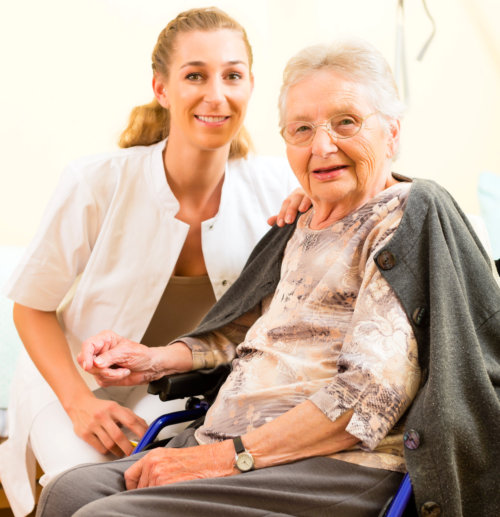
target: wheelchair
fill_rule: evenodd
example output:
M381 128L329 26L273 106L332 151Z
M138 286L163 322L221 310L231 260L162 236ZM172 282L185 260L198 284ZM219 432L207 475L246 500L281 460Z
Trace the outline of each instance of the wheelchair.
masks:
M175 424L194 421L203 418L216 396L219 389L224 382L230 371L230 365L222 365L212 370L200 370L164 377L156 381L151 382L148 388L148 392L159 397L163 401L187 398L184 410L163 415L154 420L131 454L144 451L147 447L151 445L164 427ZM377 517L409 517L414 514L411 510L413 492L411 482L407 472L401 482L395 495L388 500Z

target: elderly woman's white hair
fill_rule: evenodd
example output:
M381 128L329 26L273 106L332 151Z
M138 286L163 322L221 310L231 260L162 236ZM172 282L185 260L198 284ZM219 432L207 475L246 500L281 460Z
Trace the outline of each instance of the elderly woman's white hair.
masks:
M375 47L361 39L348 39L346 40L339 40L331 44L321 44L308 47L302 50L288 61L283 74L283 82L280 93L279 101L280 127L284 126L287 95L290 87L316 71L324 69L332 69L340 72L350 79L365 86L374 109L380 113L386 121L391 119L401 120L405 107L399 96L395 81L389 65L383 56Z

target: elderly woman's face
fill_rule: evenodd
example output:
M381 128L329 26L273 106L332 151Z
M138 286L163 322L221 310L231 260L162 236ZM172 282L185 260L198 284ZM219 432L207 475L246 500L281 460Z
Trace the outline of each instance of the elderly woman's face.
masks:
M361 130L354 136L344 139L335 138L323 127L318 128L311 142L304 146L298 146L287 143L287 155L291 166L303 188L313 201L314 205L333 208L341 215L345 215L353 210L393 183L390 170L396 142L399 135L399 122L394 122L389 130L383 125L379 116L375 114L366 119ZM362 119L375 111L366 93L365 87L349 79L344 75L335 71L325 69L314 72L291 87L287 95L285 117L285 125L298 120L320 125L337 114L351 114Z

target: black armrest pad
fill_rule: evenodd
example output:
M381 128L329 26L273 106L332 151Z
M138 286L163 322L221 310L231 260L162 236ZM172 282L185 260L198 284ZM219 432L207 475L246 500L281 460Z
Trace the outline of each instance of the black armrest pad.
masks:
M148 393L159 396L162 401L177 399L198 395L203 395L211 402L215 398L216 394L230 372L230 365L226 364L209 370L198 370L164 377L150 383L148 387Z

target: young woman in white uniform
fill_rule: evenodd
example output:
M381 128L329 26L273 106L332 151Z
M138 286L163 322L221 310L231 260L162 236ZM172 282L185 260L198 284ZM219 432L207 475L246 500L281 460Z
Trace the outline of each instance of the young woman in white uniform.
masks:
M243 27L216 8L183 12L161 32L153 54L153 103L135 108L119 143L124 150L74 161L64 173L35 238L7 286L6 293L14 302L14 320L28 354L22 354L12 391L10 437L0 448L0 478L16 517L27 515L33 508L35 456L45 473L43 484L61 471L78 463L103 461L132 452L128 434L142 435L153 418L169 410L158 398L147 395L145 386L101 388L74 363L83 340L107 328L149 346L162 345L196 325L203 315L236 279L254 245L267 230L267 218L277 213L283 200L297 184L284 159L247 157L250 142L242 125L253 86L251 49ZM277 219L294 218L297 207L304 209L309 201L298 192L284 203Z

